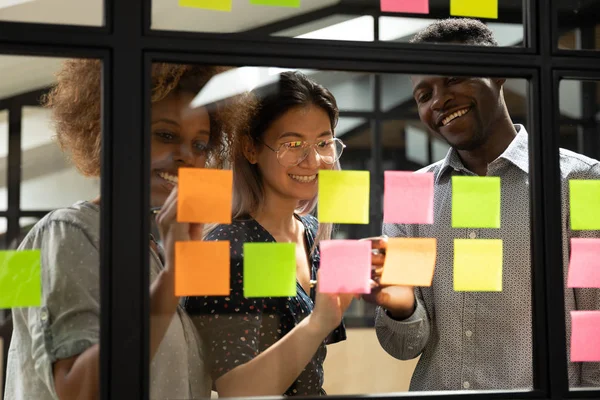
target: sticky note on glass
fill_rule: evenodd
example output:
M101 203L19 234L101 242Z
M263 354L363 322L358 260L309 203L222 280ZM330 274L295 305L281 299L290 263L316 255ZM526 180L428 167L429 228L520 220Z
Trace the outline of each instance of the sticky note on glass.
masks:
M450 0L450 16L456 16L482 18L497 19L498 17L498 0Z
M255 5L261 5L281 7L290 7L299 8L301 4L301 0L250 0L250 4Z
M570 192L570 208L571 230L600 230L600 180L569 180Z
M175 242L175 296L228 296L230 292L230 243L226 241L214 241L209 242L199 241Z
M386 254L385 259L382 276L380 282L384 285L401 285L426 287L431 286L435 268L437 249L437 242L435 238L389 238L387 242Z
M501 184L500 177L457 176L452 176L452 228L500 228L501 210Z
M429 0L381 0L380 6L382 12L409 13L429 14Z
M42 284L41 271L41 256L39 250L22 250L20 251L0 251L0 308L37 307L41 305Z
M433 173L417 173L402 171L384 171L384 223L421 224L432 224L434 217L433 207L434 183L434 178Z
M568 288L600 288L600 239L594 238L571 238L571 247L569 268L568 275Z
M454 244L454 291L492 292L502 291L503 242L499 239L455 239Z
M345 240L325 240L320 243L320 254L321 260L318 287L319 291L325 293L354 293L363 294L370 293L371 264L371 241Z
M296 264L295 251L296 247L295 243L271 243L245 243L243 248L244 294L245 298L260 297L296 297Z
M320 222L324 223L369 224L369 205L370 171L352 171L320 170L318 177L319 194L318 197L318 218Z
M232 0L179 0L179 6L182 7L197 8L210 10L223 11L232 11Z
M178 179L178 203L177 218L178 222L189 223L212 223L231 224L232 189L233 181L233 175L231 170L224 170L197 168L180 168Z
M571 350L570 354L571 362L596 362L600 361L600 311L571 311L572 328L571 339Z

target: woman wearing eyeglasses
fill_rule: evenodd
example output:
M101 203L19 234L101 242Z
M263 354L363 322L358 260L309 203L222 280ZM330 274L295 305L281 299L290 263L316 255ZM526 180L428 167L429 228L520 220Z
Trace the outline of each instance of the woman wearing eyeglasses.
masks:
M331 225L320 225L311 214L317 204L318 174L320 169L339 169L338 161L344 147L342 141L333 137L339 111L335 99L329 91L298 72L282 73L277 89L267 94L254 93L258 102L248 124L235 145L233 166L234 178L233 224L214 227L205 240L228 240L231 244L231 291L229 297L193 297L185 299L185 305L208 348L207 365L213 379L214 387L221 397L283 395L290 396L323 395L323 368L327 345L346 339L342 318L353 297L347 294L334 295L319 293L310 283L316 279L319 262L318 240L331 238ZM296 244L297 296L288 298L245 298L243 290L243 244L249 242L283 242Z

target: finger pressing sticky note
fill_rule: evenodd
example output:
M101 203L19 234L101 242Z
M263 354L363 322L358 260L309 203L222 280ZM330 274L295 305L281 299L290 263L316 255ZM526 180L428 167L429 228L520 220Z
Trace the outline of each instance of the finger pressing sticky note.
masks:
M230 292L230 243L226 241L205 242L201 241L184 241L175 243L175 292L176 296L228 296Z
M250 0L250 4L257 5L263 5L281 7L290 7L299 8L301 4L301 0Z
M177 221L185 223L218 223L227 224L231 223L232 188L233 182L232 170L222 170L198 168L179 168L178 186Z
M318 177L319 196L318 199L318 218L320 222L325 223L364 224L369 224L369 205L370 171L349 171L327 170L320 170Z
M380 282L382 285L401 285L426 287L431 286L436 262L437 246L437 242L435 238L388 238L385 259L382 276Z
M0 308L36 307L41 305L42 284L41 271L41 256L39 250L22 250L20 251L0 251Z
M600 311L571 311L572 328L571 339L571 349L570 354L571 362L600 362Z
M501 202L501 184L500 177L457 176L452 176L452 228L500 228Z
M182 7L197 8L210 10L223 11L232 11L232 0L179 0L179 6Z
M295 243L245 243L243 249L243 264L244 295L247 298L258 297L292 297L296 296L296 272Z
M571 247L569 268L568 275L568 288L600 288L600 239L596 238L571 238Z
M382 12L409 13L429 14L429 0L381 0L380 6Z
M434 180L433 173L418 173L399 171L384 171L384 223L419 224L432 224L434 216L433 209Z
M454 244L454 291L490 292L502 290L503 242L499 239L455 239Z
M482 18L497 19L498 17L498 0L450 0L450 15L455 16Z
M325 240L320 243L320 254L321 260L318 287L319 291L323 293L354 293L365 294L370 293L371 265L371 241L345 240Z
M600 180L569 180L570 192L570 217L572 230L600 230Z

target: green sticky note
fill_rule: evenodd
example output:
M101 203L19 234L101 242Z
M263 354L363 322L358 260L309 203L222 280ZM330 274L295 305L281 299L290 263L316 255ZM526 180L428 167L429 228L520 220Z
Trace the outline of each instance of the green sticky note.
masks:
M454 291L490 292L502 290L503 242L499 239L455 239L454 244Z
M499 177L457 176L452 176L452 227L457 228L500 228L501 202L501 181Z
M318 201L318 218L320 222L325 223L365 224L369 224L369 205L370 171L350 171L328 170L320 170L318 177L319 194Z
M37 307L41 305L42 282L41 281L41 256L39 250L24 250L22 251L0 251L0 308Z
M600 230L600 180L569 180L570 194L570 208L571 230Z
M221 11L232 11L232 0L179 0L179 6L182 7L198 8L203 9Z
M498 0L450 0L450 15L455 16L482 18L497 19L498 17Z
M290 7L299 8L301 3L301 0L250 0L250 4L257 5L262 5L282 7Z
M271 242L269 243L245 243L243 248L244 252L243 258L244 262L243 268L244 272L243 280L244 288L244 295L246 298L259 297L296 297L296 247L295 243L279 243Z

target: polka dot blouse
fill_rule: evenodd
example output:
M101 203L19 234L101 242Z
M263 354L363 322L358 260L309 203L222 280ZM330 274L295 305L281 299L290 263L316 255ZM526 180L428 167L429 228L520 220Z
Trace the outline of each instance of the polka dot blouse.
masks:
M229 297L190 297L183 300L187 312L192 316L207 347L208 355L206 362L214 381L238 366L248 362L282 338L311 313L314 307L315 290L311 288L311 293L306 293L297 281L297 293L296 297L280 298L245 298L243 294L243 244L247 242L276 242L270 233L254 219L248 217L234 222L230 225L220 225L211 232L206 240L219 241L230 241L231 263L231 291ZM283 395L289 396L324 395L323 384L324 380L323 365L327 351L325 345L338 342L347 339L343 322L321 345L309 363L294 382ZM311 216L297 217L304 224L307 249L312 248L318 226L317 220ZM311 279L316 279L320 259L318 247L311 258Z

